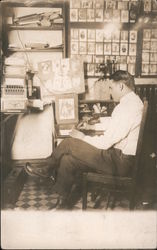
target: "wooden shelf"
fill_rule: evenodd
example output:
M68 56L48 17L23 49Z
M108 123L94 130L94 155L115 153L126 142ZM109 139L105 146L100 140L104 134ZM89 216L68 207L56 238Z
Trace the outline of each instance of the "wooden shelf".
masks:
M45 49L47 48L43 49L8 49L9 52L63 52L63 47L61 48L53 48Z
M52 24L50 27L40 26L26 26L26 25L24 26L20 25L22 26L18 25L8 25L7 28L9 30L40 30L38 31L43 30L41 31L45 30L48 31L48 30L52 31L53 30L63 30L63 23L54 23L56 24Z

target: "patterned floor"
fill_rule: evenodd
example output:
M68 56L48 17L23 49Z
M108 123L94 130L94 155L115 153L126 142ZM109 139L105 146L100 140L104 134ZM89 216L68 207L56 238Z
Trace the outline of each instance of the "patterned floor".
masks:
M28 177L28 178L18 199L18 200L15 205L15 210L52 210L57 202L57 198L55 194L51 194L50 190L52 186L50 182L44 183L40 182L38 178L32 177ZM99 209L106 209L107 204L107 200L104 198L100 205L99 203L99 199L95 200L92 199L91 193L88 193L88 199L87 197L88 203L88 210L90 210L94 209L95 204L99 204ZM117 200L116 206L113 210L128 210L128 201L124 199L125 200L123 200L119 202ZM73 208L73 210L78 210L82 209L82 201L81 198ZM109 206L109 211L111 208L111 206Z

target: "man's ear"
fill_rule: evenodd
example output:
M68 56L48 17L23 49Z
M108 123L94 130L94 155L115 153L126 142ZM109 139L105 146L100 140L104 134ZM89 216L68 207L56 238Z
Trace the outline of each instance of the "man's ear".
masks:
M120 83L120 90L122 91L124 87L123 83Z

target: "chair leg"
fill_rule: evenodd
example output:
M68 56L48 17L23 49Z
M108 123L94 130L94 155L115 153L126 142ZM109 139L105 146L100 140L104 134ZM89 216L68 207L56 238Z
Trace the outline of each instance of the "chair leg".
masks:
M87 174L83 174L83 186L82 201L82 209L85 210L86 210L87 206Z
M131 193L129 203L129 208L130 210L134 210L136 202L135 194Z

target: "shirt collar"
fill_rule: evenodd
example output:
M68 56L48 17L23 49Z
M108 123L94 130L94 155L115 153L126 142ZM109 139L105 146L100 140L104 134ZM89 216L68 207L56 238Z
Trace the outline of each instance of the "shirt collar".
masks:
M120 103L122 103L128 101L128 99L132 97L134 94L134 92L132 91L130 92L125 95L120 99Z

